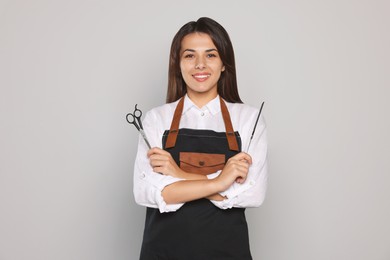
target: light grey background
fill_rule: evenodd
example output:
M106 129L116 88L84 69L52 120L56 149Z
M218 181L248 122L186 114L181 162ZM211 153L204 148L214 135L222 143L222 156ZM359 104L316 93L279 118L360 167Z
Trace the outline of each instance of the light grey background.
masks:
M264 100L269 133L270 174L268 194L262 208L247 210L253 256L255 260L390 260L390 137L389 70L390 66L389 5L388 0L344 0L316 1L294 0L268 1L149 1L93 0L44 1L13 0L0 2L0 260L130 260L138 258L142 234L145 210L134 203L132 192L132 171L137 139L136 130L125 122L124 116L137 102L144 111L165 102L169 47L172 38L181 25L202 16L209 16L220 22L229 32L235 47L240 91L244 102L258 107Z

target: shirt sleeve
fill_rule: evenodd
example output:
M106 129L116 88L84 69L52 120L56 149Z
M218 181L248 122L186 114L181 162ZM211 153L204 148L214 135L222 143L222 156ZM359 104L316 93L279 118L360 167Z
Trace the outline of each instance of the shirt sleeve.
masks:
M133 191L136 203L143 206L154 208L158 208L161 213L166 212L170 212L178 210L184 203L174 204L166 204L161 194L162 191L166 186L178 181L181 181L182 179L164 175L154 172L149 162L147 155L148 148L141 135L139 137L138 148L134 167L133 186ZM143 122L144 131L152 147L161 147L161 142L163 130L162 131L158 130L164 128L157 125L162 123L157 120L156 115L151 111L147 113Z
M234 207L242 208L253 207L258 207L263 203L267 187L268 172L267 159L267 135L265 123L263 117L261 116L254 136L251 143L248 153L252 156L252 164L249 169L248 175L246 180L243 184L235 183L226 190L220 194L227 198L222 201L210 201L216 206L222 209L228 209ZM243 143L249 143L249 138L247 138L247 142Z

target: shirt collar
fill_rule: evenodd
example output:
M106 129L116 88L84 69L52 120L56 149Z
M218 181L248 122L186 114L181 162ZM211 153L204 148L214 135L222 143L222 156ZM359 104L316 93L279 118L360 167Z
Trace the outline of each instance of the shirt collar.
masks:
M189 110L192 108L198 109L203 111L207 109L213 115L214 115L221 111L220 104L220 100L219 95L208 103L203 107L202 108L198 108L188 96L187 93L184 98L184 102L183 113L184 114Z

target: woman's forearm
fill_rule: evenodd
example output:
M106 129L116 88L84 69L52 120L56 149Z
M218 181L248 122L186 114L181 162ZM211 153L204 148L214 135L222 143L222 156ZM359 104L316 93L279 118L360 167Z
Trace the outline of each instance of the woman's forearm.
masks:
M207 176L198 174L188 173L183 171L181 176L183 179L190 180L208 180ZM217 193L204 197L207 199L212 200L221 201L225 199L227 199L226 198L218 193Z
M218 194L223 200L223 197L217 193L220 191L217 183L213 180L205 179L199 180L185 180L176 182L165 187L162 192L162 196L167 204L183 203L191 201L198 199L211 197L213 199L218 199Z

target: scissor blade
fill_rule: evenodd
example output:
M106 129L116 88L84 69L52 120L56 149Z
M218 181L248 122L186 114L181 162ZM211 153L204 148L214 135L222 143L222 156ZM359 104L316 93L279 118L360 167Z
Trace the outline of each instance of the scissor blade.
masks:
M144 129L140 129L139 131L141 134L143 138L149 149L151 149L151 146L148 140L144 131L142 130Z

